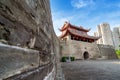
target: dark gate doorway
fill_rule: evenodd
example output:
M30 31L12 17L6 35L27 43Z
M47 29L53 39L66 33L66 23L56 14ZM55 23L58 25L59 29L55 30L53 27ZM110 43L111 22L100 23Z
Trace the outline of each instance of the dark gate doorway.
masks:
M83 56L86 61L89 57L89 53L88 52L84 52Z

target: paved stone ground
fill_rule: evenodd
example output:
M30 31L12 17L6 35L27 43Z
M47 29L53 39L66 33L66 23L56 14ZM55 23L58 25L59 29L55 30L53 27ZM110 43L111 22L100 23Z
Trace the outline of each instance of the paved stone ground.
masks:
M63 70L65 76L65 80L120 80L120 61L118 60L107 60L95 61L89 60L91 61L79 60L81 61L67 62L66 62L62 64Z

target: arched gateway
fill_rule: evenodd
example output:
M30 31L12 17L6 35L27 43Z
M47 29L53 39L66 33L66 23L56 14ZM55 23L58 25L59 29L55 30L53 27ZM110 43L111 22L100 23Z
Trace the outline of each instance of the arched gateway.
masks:
M83 54L84 59L87 60L89 57L89 53L85 51Z

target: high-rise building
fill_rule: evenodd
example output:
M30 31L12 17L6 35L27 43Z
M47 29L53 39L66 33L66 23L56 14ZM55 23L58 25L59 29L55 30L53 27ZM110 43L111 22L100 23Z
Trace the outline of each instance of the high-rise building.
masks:
M113 28L113 31L111 31L110 26L108 23L103 23L97 26L97 30L94 34L94 36L101 36L103 37L96 42L98 44L110 45L114 46L115 49L120 49L119 47L120 45L120 27L117 27Z
M113 36L111 31L110 26L108 23L103 23L97 26L98 29L97 32L98 36L102 36L103 37L96 42L99 44L112 45L114 46Z
M115 27L113 30L113 37L115 49L119 49L120 41L120 28L119 27Z

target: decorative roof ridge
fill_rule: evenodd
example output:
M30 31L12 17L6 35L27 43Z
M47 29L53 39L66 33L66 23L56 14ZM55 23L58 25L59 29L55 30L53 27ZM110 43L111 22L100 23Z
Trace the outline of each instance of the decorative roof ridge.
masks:
M80 27L70 24L71 26L77 29L82 30L86 32L88 32L92 29L86 29L82 27L84 26L80 26Z
M93 38L97 40L97 39L101 38L101 36L95 37L97 36L93 36L86 34L88 35L79 34L75 34L77 33L72 32L69 30L70 33L76 35L88 38Z
M73 25L70 23L66 21L61 29L58 30L62 31L66 30L69 26L70 27L80 30L87 32L88 32L92 29L87 29L83 28L83 26L78 27L78 26Z
M63 31L69 27L70 23L69 22L65 22L62 28L58 30Z

